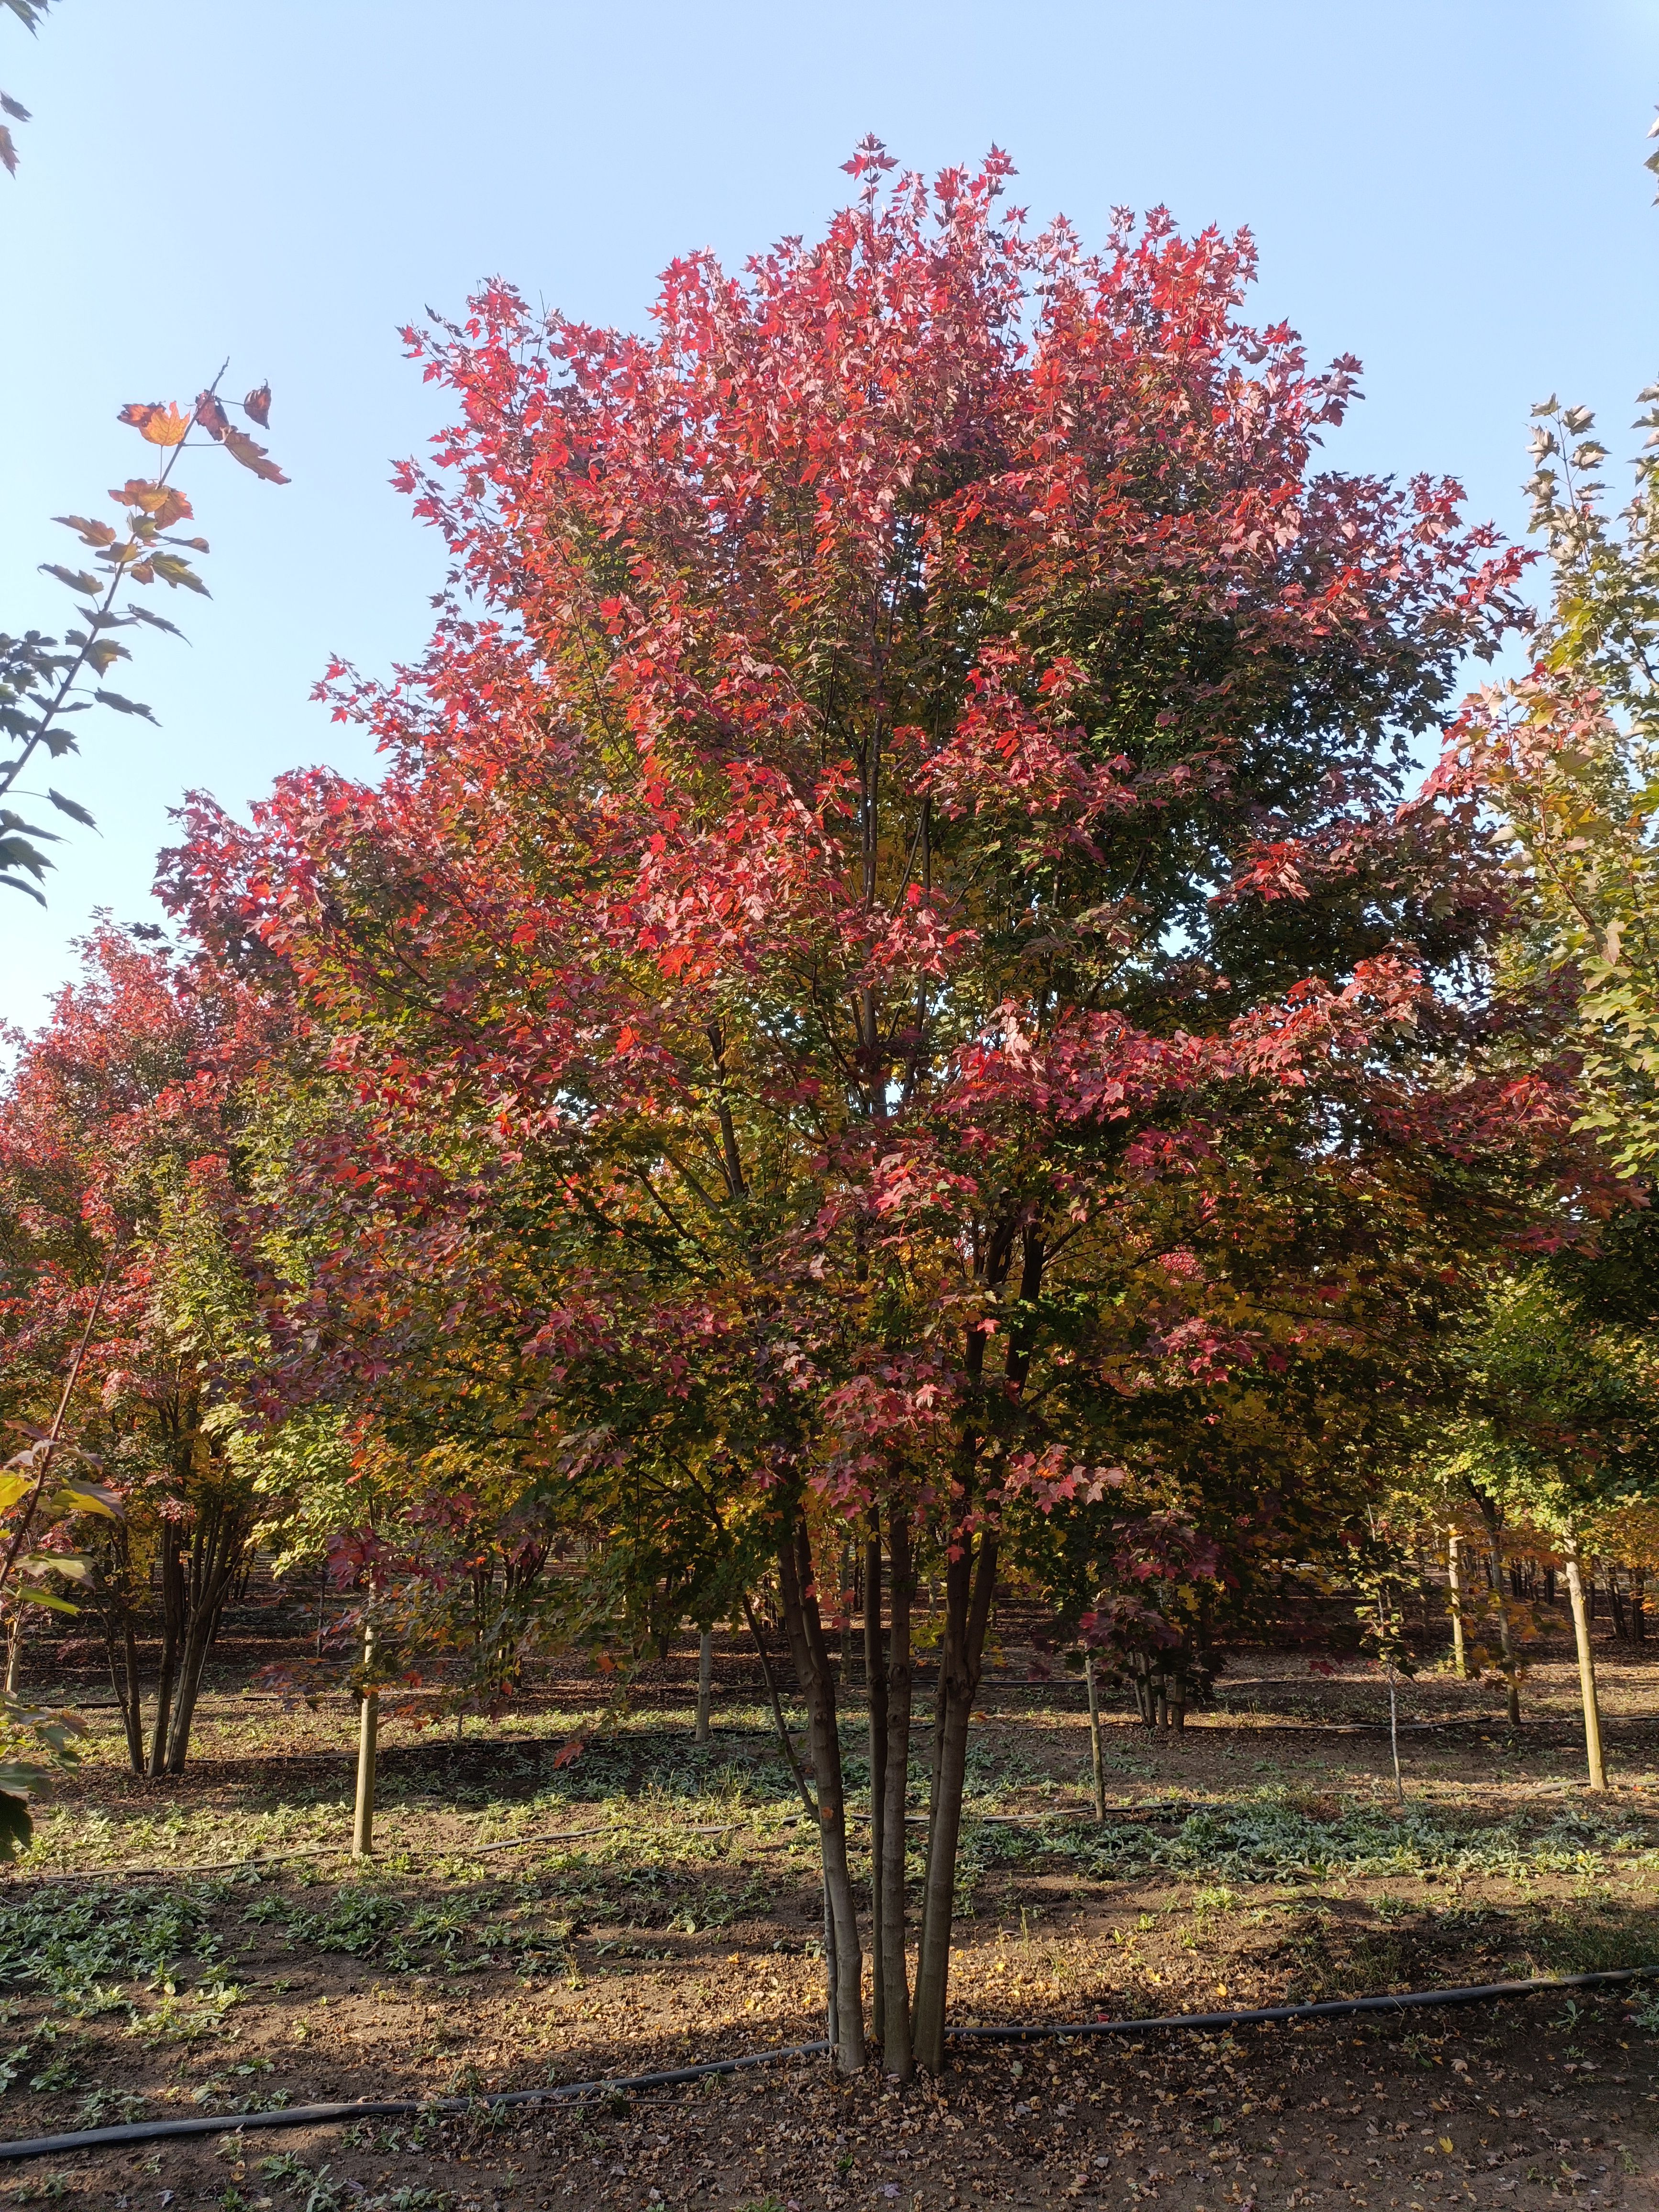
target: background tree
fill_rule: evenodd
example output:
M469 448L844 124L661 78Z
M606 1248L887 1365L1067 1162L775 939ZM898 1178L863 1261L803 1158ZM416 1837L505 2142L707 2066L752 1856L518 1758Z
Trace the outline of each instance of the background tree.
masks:
M4 1401L10 1416L43 1431L58 1404L60 1432L92 1459L122 1509L119 1526L79 1568L82 1581L101 1570L97 1595L135 1771L179 1772L206 1657L254 1532L260 1444L244 1403L257 1377L262 1343L251 1286L238 1258L237 1151L243 1091L272 1041L262 1013L241 994L107 927L88 940L84 981L63 991L43 1031L21 1042L0 1115L0 1338L5 1345ZM147 1750L143 1747L132 1613L154 1571L163 1617L161 1671ZM75 1391L59 1395L59 1379L74 1361Z

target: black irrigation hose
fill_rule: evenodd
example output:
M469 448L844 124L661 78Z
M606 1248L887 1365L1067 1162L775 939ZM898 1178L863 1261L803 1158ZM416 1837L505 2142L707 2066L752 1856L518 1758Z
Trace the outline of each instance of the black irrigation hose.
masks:
M688 2084L710 2076L828 2052L830 2045L823 2039L795 2046L632 2077L465 2098L368 2100L125 2125L0 2143L0 2159L18 2159L80 2150L116 2148L164 2139L230 2133L250 2128L290 2128L336 2124L372 2118L461 2114Z
M1608 1970L1449 1989L1370 1996L1358 1998L1133 2021L1100 2021L1054 2026L1042 2025L956 2028L950 2031L952 2039L1006 2042L1106 2034L1126 2035L1175 2030L1218 2032L1237 2027L1476 2003L1542 1992L1607 1986L1659 1977L1659 1966Z
M477 2112L684 2085L713 2076L826 2053L830 2045L819 2041L642 2075L466 2098L363 2100L131 2124L0 2143L0 2160L134 2145L163 2139L232 2133L250 2128L291 2128L329 2124L374 2118ZM1074 2039L1096 2035L1132 2036L1172 2031L1204 2032L1498 2001L1519 1996L1624 1984L1659 1976L1659 1966L1595 1971L1579 1974L1299 2004L1147 2019L953 2028L950 2039L1004 2042Z

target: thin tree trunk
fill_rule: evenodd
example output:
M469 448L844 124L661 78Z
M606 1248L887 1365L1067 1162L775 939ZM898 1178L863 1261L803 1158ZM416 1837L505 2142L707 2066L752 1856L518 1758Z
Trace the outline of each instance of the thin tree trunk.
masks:
M150 1777L159 1778L167 1770L173 1699L184 1625L185 1580L179 1548L180 1533L178 1523L167 1520L164 1523L159 1558L162 1624L162 1638L149 1761Z
M713 1666L713 1630L705 1628L700 1632L697 1685L694 1741L699 1744L707 1744L710 1737Z
M885 1772L887 1755L888 1688L882 1633L883 1583L879 1506L873 1503L868 1510L863 1581L864 1638L867 1705L870 1785L871 1938L873 2028L876 2039L884 2045L888 2040L884 1929L883 1863L885 1826Z
M937 1731L912 2029L915 2062L929 2072L942 2072L956 1874L969 1725L995 1589L999 1540L994 1518L987 1520L974 1547L973 1526L981 1438L971 1408L982 1377L987 1332L977 1327L969 1334L963 1358L971 1410L957 1446L946 1518L945 1620L937 1705ZM1008 1330L1005 1379L1010 1398L1018 1404L1030 1369L1036 1303L1045 1266L1045 1243L1039 1229L1028 1225L1020 1234L1022 1261L1018 1297ZM987 1288L998 1292L1006 1279L1014 1231L986 1261L984 1279Z
M896 1500L890 1511L890 1620L888 1640L884 1796L880 1871L884 1996L883 2061L885 2072L906 2081L914 2075L907 1948L907 1829L909 1742L913 1702L911 1622L915 1589L908 1509Z
M1577 1539L1570 1537L1564 1547L1565 1566L1573 1619L1580 1681L1589 1786L1594 1791L1605 1791L1607 1788L1597 1692Z
M1497 1610L1502 1660L1507 1690L1507 1716L1510 1726L1517 1728L1521 1720L1518 1668L1504 1583L1501 1522L1496 1506L1482 1496L1477 1501L1489 1536L1495 1606Z
M1460 1681L1468 1680L1467 1652L1463 1602L1462 1541L1460 1533L1454 1529L1449 1532L1447 1550L1449 1602L1451 1621L1455 1672Z
M1619 1587L1618 1570L1616 1565L1610 1563L1607 1569L1607 1582L1610 1606L1615 1633L1620 1641L1631 1641L1624 1599Z
M780 1543L778 1559L786 1628L806 1705L816 1784L827 1911L833 1947L833 1983L836 2002L835 2063L846 2074L861 2071L866 2057L862 2009L862 1955L848 1859L844 1799L834 1671L814 1588L808 1532L798 1509L793 1509Z
M1632 1625L1635 1642L1640 1643L1645 1641L1645 1570L1638 1568L1632 1571Z
M1085 1671L1087 1692L1094 1802L1097 1820L1103 1824L1107 1818L1103 1765L1103 1752L1097 1677L1093 1650L1085 1650Z
M373 1830L375 1800L378 1742L378 1689L367 1677L374 1662L374 1638L372 1624L365 1623L362 1659L366 1676L360 1705L360 1735L354 1815L352 1857L359 1860L373 1856Z
M956 1869L969 1728L998 1557L998 1537L988 1529L980 1537L976 1558L964 1540L952 1546L961 1556L948 1562L945 1582L945 1622L936 1723L938 1734L912 2027L915 2060L927 2071L942 2071ZM966 1504L960 1492L952 1507L958 1528L966 1517Z

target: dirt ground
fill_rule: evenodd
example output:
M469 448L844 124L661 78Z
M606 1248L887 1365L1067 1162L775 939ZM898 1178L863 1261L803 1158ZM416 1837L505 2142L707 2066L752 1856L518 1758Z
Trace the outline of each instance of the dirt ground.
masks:
M689 1653L676 1655L626 1714L605 1714L591 1682L549 1683L498 1724L386 1729L375 1865L358 1870L331 1853L349 1836L352 1715L343 1698L295 1711L241 1693L258 1653L228 1652L184 1779L155 1785L125 1776L105 1715L86 1764L58 1790L30 1860L0 1887L0 2136L389 2094L421 2099L593 2081L806 2041L821 2033L823 1982L816 1869L747 1660L724 1655L719 1729L706 1748L689 1740ZM0 2166L0 2197L122 2206L430 2212L595 2203L831 2212L904 2200L906 2212L1075 2199L1213 2211L1325 2205L1420 2212L1434 2203L1659 2205L1659 1979L1650 1996L1565 1996L1310 2027L1003 2045L958 2041L938 2084L836 2083L817 2058L675 2090L514 2111L246 2133ZM1089 1809L1087 1726L1077 1686L1015 1648L976 1727L951 2013L956 2026L1115 2020L1659 1961L1659 1656L1609 1643L1601 1654L1614 1790L1597 1803L1584 1791L1565 1647L1537 1650L1521 1730L1507 1732L1496 1687L1431 1674L1409 1686L1401 1803L1375 1678L1312 1674L1296 1654L1238 1654L1217 1705L1175 1738L1152 1738L1120 1707L1108 1715L1109 1821ZM856 1794L860 1729L851 1710L844 1741Z

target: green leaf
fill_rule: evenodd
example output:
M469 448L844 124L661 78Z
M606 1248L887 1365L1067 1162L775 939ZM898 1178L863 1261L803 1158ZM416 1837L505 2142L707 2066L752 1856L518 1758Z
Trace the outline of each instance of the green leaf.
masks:
M54 1594L40 1589L17 1586L12 1594L16 1601L36 1604L69 1614L77 1614L81 1609L78 1606Z
M78 803L64 796L53 788L49 787L47 796L50 801L58 811L85 826L95 830L97 825L94 818L88 810Z
M21 868L42 880L46 870L52 865L49 858L41 854L26 839L13 836L0 838L0 868Z
M136 605L129 609L125 620L147 625L182 638L184 635L173 623L146 608Z
M94 599L100 598L102 586L95 577L85 571L73 571L58 563L40 563L42 571L64 583L74 591Z
M20 891L32 897L45 908L47 902L42 892L33 884L21 878L0 872L0 890L11 890Z
M188 588L204 596L210 596L207 586L183 559L175 555L157 551L149 556L149 564L160 578L172 586Z
M94 1512L119 1522L124 1516L120 1503L115 1493L101 1486L87 1483L66 1483L51 1499L46 1509L49 1513L74 1512Z
M148 705L129 700L125 696L106 689L97 689L94 695L99 702L123 714L137 715L155 723L156 720Z
M4 1786L3 1778L9 1770L0 1767L0 1861L11 1862L31 1844L33 1831L33 1821L27 1799L17 1792Z
M77 515L62 515L52 518L54 521L75 532L85 544L101 549L113 544L118 534L112 526L105 522Z

